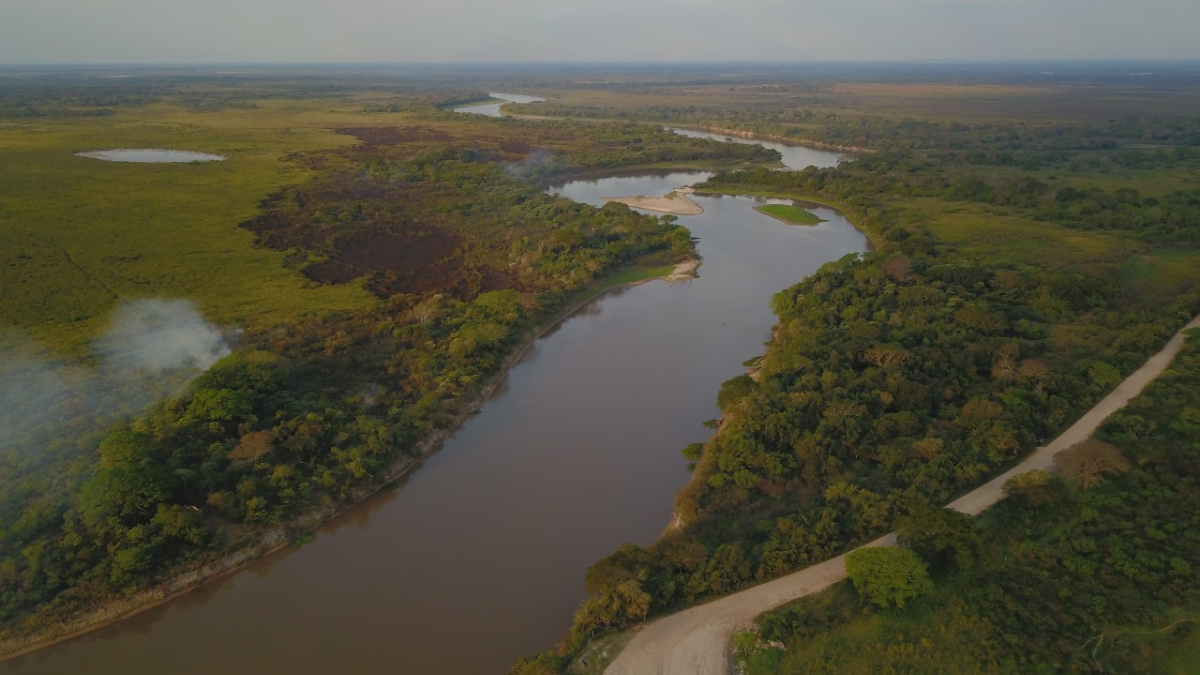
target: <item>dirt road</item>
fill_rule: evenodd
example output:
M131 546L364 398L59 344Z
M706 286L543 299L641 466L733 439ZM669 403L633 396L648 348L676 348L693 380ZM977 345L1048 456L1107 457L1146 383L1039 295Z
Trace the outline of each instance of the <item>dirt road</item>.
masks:
M843 555L775 580L657 620L640 631L605 671L605 675L727 675L731 670L729 643L733 633L748 626L756 616L787 602L825 589L845 578L845 559ZM1010 476L1030 470L1050 468L1054 455L1088 438L1105 418L1123 407L1164 371L1184 343L1182 329L1163 348L1065 432L1009 471L948 505L952 508L974 516L1003 498L1002 486ZM894 532L864 546L894 546L896 539ZM1183 330L1200 327L1198 315Z

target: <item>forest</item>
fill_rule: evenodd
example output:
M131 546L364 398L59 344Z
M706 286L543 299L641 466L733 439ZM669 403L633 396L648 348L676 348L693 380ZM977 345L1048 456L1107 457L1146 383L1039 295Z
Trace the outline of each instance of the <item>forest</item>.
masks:
M1195 665L1200 584L1194 565L1200 554L1196 517L1200 498L1194 417L1200 403L1200 332L1195 331L1170 369L1121 412L1109 419L1090 443L1106 449L1111 460L1100 473L1067 459L1056 476L1020 476L1009 489L1011 498L977 518L931 512L900 522L900 533L923 558L936 582L929 592L902 609L881 609L865 602L845 584L765 616L760 621L761 634L742 638L749 673L927 672L937 670L1003 673L1189 672Z

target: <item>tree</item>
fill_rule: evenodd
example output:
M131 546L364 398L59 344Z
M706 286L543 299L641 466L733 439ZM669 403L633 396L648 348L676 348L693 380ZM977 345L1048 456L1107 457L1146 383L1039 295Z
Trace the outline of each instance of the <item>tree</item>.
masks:
M1120 371L1113 366L1107 363L1097 361L1089 369L1088 374L1094 386L1097 391L1106 391L1116 386L1121 383L1122 379Z
M864 354L865 360L879 368L883 368L895 364L900 364L906 361L911 356L909 352L901 347L890 345L878 345L867 350Z
M1039 506L1058 502L1063 495L1060 484L1056 484L1050 474L1037 468L1011 477L1004 484L1002 488L1003 492L1010 497L1015 498L1031 506Z
M1093 438L1082 442L1055 455L1055 463L1060 471L1078 481L1082 488L1089 489L1103 480L1104 475L1112 473L1122 473L1128 471L1132 466L1116 446Z
M943 569L952 564L962 570L973 566L981 537L971 516L952 509L922 505L898 521L898 534L900 543L916 552L934 569Z
M908 601L932 591L933 584L929 577L926 564L915 552L907 548L887 547L867 547L850 552L846 557L847 574L858 592L866 599L884 608L894 607L903 608Z
M254 464L262 457L274 450L273 435L270 430L262 430L248 433L242 436L238 444L228 455L229 459L236 463Z

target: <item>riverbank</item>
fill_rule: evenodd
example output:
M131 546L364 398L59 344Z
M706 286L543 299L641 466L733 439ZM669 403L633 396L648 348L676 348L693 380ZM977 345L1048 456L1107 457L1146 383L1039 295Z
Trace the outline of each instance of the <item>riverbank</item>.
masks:
M683 186L672 191L661 197L646 197L642 196L626 197L606 197L604 201L622 203L634 208L677 215L698 215L703 213L703 208L687 196L696 192L691 186Z
M0 661L27 654L119 622L192 592L213 581L219 580L239 571L248 563L288 548L297 538L366 501L412 471L430 456L488 400L534 343L593 300L614 289L637 285L656 279L672 279L682 267L699 265L699 259L691 258L676 265L636 269L612 275L580 292L569 305L529 330L497 368L494 375L448 411L452 416L446 426L430 434L416 446L415 454L397 459L379 479L352 492L342 504L312 509L287 523L258 532L252 538L234 542L232 550L188 567L179 569L168 579L131 596L113 600L30 634L0 641Z

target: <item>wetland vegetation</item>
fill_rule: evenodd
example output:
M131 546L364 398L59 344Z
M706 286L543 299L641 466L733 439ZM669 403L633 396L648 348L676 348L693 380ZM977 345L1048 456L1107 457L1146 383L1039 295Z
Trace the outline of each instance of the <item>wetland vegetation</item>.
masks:
M772 298L778 324L766 353L713 394L721 411L711 439L682 449L693 477L675 500L679 524L650 546L624 546L586 572L587 597L560 646L514 665L514 674L562 672L601 635L830 557L907 522L995 474L1070 423L1200 309L1200 122L1194 78L1182 67L1135 86L1090 70L1034 86L1007 71L943 74L744 72L730 78L672 71L494 76L494 89L536 92L548 101L504 107L539 120L453 114L449 108L488 99L476 75L161 75L106 82L68 74L12 76L0 83L0 248L7 291L0 299L4 349L35 368L99 367L98 341L121 302L146 297L189 298L207 321L231 329L219 339L233 351L210 367L148 372L164 396L144 410L127 400L128 380L84 401L64 387L45 398L54 415L28 418L0 446L0 633L13 649L100 604L120 601L277 532L283 545L311 527L303 515L334 513L385 482L430 447L423 441L454 427L539 328L600 287L666 270L693 254L693 241L675 218L646 216L617 203L597 208L546 193L545 185L567 177L642 168L714 170L698 192L770 196L835 205L871 236L875 251L838 260ZM763 636L784 642L788 653L742 645L757 672L910 671L928 657L999 672L1102 672L1116 666L1162 672L1196 643L1187 630L1200 608L1195 536L1194 402L1187 397L1194 345L1178 370L1102 433L1132 468L1088 490L1054 479L954 532L969 542L970 557L914 547L933 569L934 589L901 609L872 611L848 586L763 620ZM776 150L674 134L663 123L854 149L857 159L832 167L779 170ZM224 162L160 166L90 162L72 154L93 147L185 147L228 157ZM854 646L886 639L899 645L886 653ZM26 381L18 369L0 373L5 383Z
M693 255L689 233L670 219L645 216L618 205L599 209L547 194L536 179L605 167L678 162L711 167L776 162L772 151L684 138L646 126L547 124L456 115L438 107L482 96L450 87L387 87L375 81L269 79L231 91L218 81L143 80L99 91L90 81L61 77L8 79L3 112L0 205L4 213L5 296L0 312L16 331L4 334L6 394L28 398L28 384L69 366L82 377L103 365L95 346L116 306L137 298L190 298L209 321L231 328L223 338L234 351L200 375L195 363L166 373L148 370L165 396L144 412L127 403L132 384L73 389L70 378L44 397L43 415L10 419L4 435L0 617L9 648L53 633L58 622L109 601L122 601L185 569L208 564L259 541L264 533L311 527L310 513L332 514L386 482L432 445L424 440L454 425L539 328L616 275L661 268ZM71 154L99 138L135 148L186 144L229 156L228 161L195 165L100 164Z

